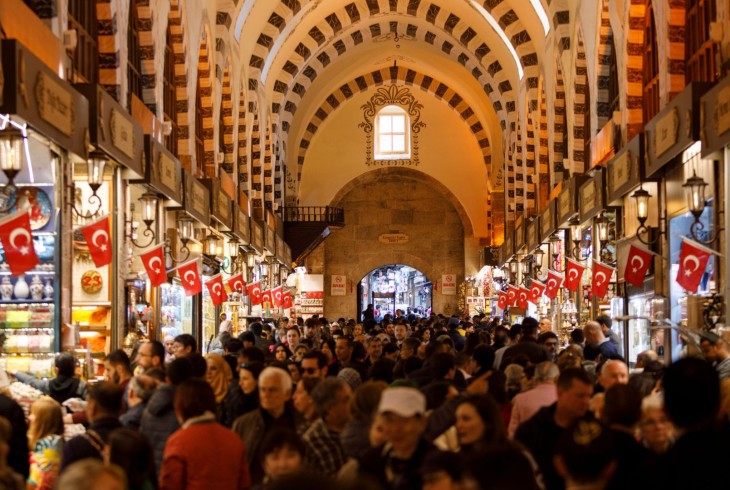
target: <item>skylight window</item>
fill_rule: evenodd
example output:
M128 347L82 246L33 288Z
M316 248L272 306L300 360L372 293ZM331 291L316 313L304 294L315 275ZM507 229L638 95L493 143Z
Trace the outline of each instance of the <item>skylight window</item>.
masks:
M524 71L520 61L520 59L514 47L505 33L499 24L490 13L475 0L471 0L472 5L484 18L490 25L504 43L507 48L510 52L515 62L520 80L524 77ZM530 0L533 1L537 1L539 4L539 0Z

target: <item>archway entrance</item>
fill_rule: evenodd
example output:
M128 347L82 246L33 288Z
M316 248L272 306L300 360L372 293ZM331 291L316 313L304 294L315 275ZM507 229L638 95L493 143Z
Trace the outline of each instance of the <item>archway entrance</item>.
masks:
M432 285L427 276L417 269L406 265L398 264L382 265L371 271L362 278L358 285L358 311L362 312L369 304L373 304L376 312L376 320L380 321L387 313L395 317L395 310L402 310L406 316L410 313L420 316L425 316L430 313L432 305Z

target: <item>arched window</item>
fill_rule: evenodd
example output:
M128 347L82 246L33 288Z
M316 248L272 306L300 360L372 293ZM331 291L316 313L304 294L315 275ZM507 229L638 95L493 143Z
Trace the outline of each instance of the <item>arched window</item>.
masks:
M175 81L175 56L173 48L172 34L168 25L165 50L163 80L163 110L165 121L170 122L172 129L171 133L165 139L165 145L168 150L175 155L177 155L177 143L178 127L176 115L176 109L177 103Z
M77 46L70 54L72 65L72 82L77 83L95 83L98 79L97 74L98 50L96 36L97 27L96 12L96 3L83 0L70 0L68 11L68 30L75 30L77 34Z
M130 6L130 12L128 26L128 61L127 65L128 83L128 90L130 105L132 95L136 95L139 100L144 100L142 95L143 89L141 70L141 60L139 36L137 25L138 21L136 2L133 2Z
M394 105L389 105L380 110L377 115L375 121L375 133L374 160L407 159L411 157L410 129L410 119L404 109Z

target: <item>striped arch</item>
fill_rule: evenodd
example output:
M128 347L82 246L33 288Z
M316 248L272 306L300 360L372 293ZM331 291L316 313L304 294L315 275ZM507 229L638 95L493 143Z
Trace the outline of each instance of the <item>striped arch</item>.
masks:
M645 24L646 6L646 0L632 0L628 9L628 32L625 37L627 54L626 71L627 80L626 111L628 115L627 132L625 141L629 141L643 129L643 75Z
M556 184L564 179L565 166L564 161L567 157L568 141L567 137L566 106L566 101L564 80L562 66L561 62L558 60L556 72L556 77L555 96L553 102L553 111L554 115L553 124L553 135L554 139L553 150L554 150L553 181Z
M255 110L251 134L251 196L252 210L262 215L263 203L263 174L261 153L261 136L259 116L258 110Z
M611 100L609 100L609 90L611 71L611 62L612 56L615 56L614 36L610 25L609 8L609 4L608 0L603 0L602 4L599 31L599 39L597 59L598 73L597 82L596 105L596 109L598 124L598 128L602 128L612 119Z
M155 47L153 32L153 25L152 8L150 0L134 0L132 6L136 5L137 13L137 23L136 28L138 33L141 64L141 75L143 90L143 101L148 108L157 115L155 94L156 90Z
M96 0L96 10L98 27L97 38L99 57L99 83L112 97L121 102L121 81L124 73L120 58L121 37L118 21L119 16L118 3L106 0Z
M572 103L573 111L572 158L571 173L583 173L588 170L589 156L585 154L585 142L590 139L590 98L587 73L587 64L582 32L579 26L577 33L577 41L574 51L574 77L572 90L573 98Z
M544 79L541 79L539 93L540 97L539 112L539 146L540 150L539 157L539 210L542 211L548 202L548 198L553 186L551 185L550 164L549 135L547 113L547 103L545 91Z
M178 127L178 157L185 168L192 168L192 159L190 145L190 116L188 108L188 80L186 67L188 65L184 27L186 23L180 0L171 0L170 9L168 16L168 32L171 37L175 63L175 78L174 82L176 90L176 105L175 114Z
M274 177L272 139L272 130L269 116L266 123L263 162L263 180L264 190L263 194L264 206L265 209L273 212L274 192Z
M534 123L531 111L527 111L526 126L525 157L525 192L526 208L531 215L535 215L537 210L536 179L535 140L535 130Z
M668 75L668 97L666 101L671 100L685 88L686 84L685 70L686 66L685 39L686 35L685 31L686 15L686 0L674 0L668 2L667 24L668 28L667 42L667 48L666 52L669 58L666 64ZM662 17L656 15L655 9L655 19L659 19ZM726 2L718 2L718 6L721 4ZM661 34L661 28L657 30ZM713 22L717 19L712 19Z
M524 158L524 148L522 130L519 120L514 131L516 142L515 151L513 155L513 164L515 167L515 209L518 216L523 215L526 208L526 168Z
M506 170L507 179L506 180L506 189L507 193L505 201L507 210L506 215L507 231L514 231L516 194L516 146L516 131L511 131L505 160L507 169Z
M240 88L238 111L238 156L237 160L239 189L243 190L250 197L250 174L248 154L247 125L247 105L245 94L246 92L243 86Z
M567 0L554 0L549 3L549 12L552 16L554 33L554 38L557 45L559 56L566 50L570 49L570 14L568 2Z
M206 178L216 178L216 170L214 135L213 107L214 103L212 86L211 71L211 61L208 43L209 35L206 28L203 26L198 54L197 76L198 92L198 100L195 101L200 106L203 118L202 123L202 128L196 127L195 131L201 131L198 137L202 138L204 146L204 153L203 162L196 162L197 169L202 170Z
M220 119L222 123L218 128L223 134L221 139L223 144L221 150L224 156L222 166L222 170L230 174L234 173L234 127L233 106L231 80L230 70L231 64L229 59L223 71L221 83L221 96Z
M298 167L297 181L301 180L301 175L306 153L315 134L327 117L345 101L358 93L363 92L372 87L399 82L409 86L414 86L431 93L440 99L445 101L460 114L475 136L482 152L488 175L491 173L491 150L488 133L473 110L460 95L446 85L428 76L403 67L391 67L374 71L361 76L343 85L336 91L330 94L314 114L308 124L299 144L297 157Z

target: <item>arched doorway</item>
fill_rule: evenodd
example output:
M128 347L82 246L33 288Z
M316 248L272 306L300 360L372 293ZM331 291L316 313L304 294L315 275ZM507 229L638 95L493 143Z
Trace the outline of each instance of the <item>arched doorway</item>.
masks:
M387 313L394 317L396 310L401 310L406 316L410 313L420 316L425 316L430 313L432 306L432 285L430 280L423 272L410 266L401 264L388 264L369 271L358 283L358 311L362 312L369 304L373 304L376 312L376 320L380 321Z

